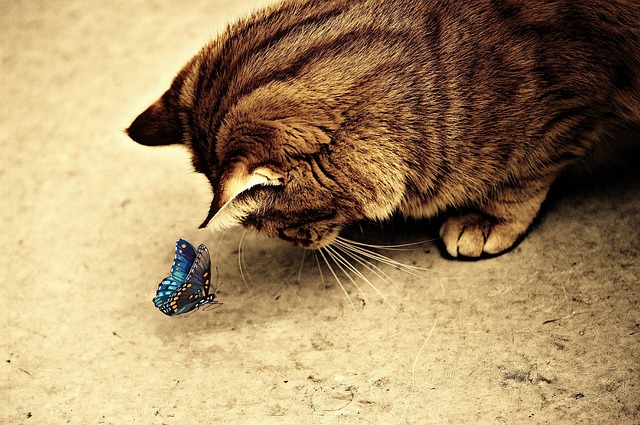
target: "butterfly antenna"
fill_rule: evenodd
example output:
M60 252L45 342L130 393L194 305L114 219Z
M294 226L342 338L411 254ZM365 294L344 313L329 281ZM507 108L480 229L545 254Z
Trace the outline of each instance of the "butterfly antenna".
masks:
M202 309L203 312L208 310L217 308L223 305L223 303L219 301L215 300L214 301L206 304Z
M215 294L220 286L221 286L223 282L220 282L219 277L219 271L217 266L215 267L216 273L216 284L213 290L213 294L215 295Z

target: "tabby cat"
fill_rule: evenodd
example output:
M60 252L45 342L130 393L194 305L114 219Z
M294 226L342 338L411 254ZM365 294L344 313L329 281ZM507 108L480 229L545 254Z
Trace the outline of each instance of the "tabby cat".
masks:
M309 249L331 245L344 225L361 220L386 220L395 213L413 217L445 216L440 232L447 252L454 257L474 257L501 253L514 245L530 227L553 181L564 168L592 151L612 129L640 126L640 1L631 0L286 0L235 24L201 50L178 74L168 91L139 116L127 130L131 138L144 145L185 144L192 152L195 169L207 176L213 188L213 202L203 226L223 228L236 223Z

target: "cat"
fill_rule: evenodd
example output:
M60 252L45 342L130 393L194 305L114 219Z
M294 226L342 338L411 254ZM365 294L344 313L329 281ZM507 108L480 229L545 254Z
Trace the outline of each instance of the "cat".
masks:
M210 180L214 197L204 225L220 228L238 224L309 249L331 246L344 226L360 220L384 221L396 214L419 218L445 216L439 232L447 253L453 257L476 257L496 255L512 248L528 230L558 173L605 142L604 136L618 128L637 128L640 124L640 2L633 0L292 0L276 4L234 24L206 46L180 71L167 91L129 126L128 136L144 145L184 144L191 150L194 168Z

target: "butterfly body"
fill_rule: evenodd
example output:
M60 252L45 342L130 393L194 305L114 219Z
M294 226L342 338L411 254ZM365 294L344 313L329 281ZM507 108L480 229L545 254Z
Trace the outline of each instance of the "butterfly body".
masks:
M215 293L209 293L211 283L211 262L208 250L204 244L200 245L197 250L187 241L183 239L179 239L176 244L175 256L170 273L159 285L153 301L156 307L166 315L171 316L187 313L207 304L220 304L216 299Z

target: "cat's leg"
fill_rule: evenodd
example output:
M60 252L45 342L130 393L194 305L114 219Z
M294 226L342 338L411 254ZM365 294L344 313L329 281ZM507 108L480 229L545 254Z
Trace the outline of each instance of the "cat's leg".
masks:
M448 217L440 228L440 233L447 251L452 257L478 257L484 254L498 254L512 247L527 230L536 216L547 194L551 184L555 178L555 175L528 179L510 183L494 193L477 211Z

